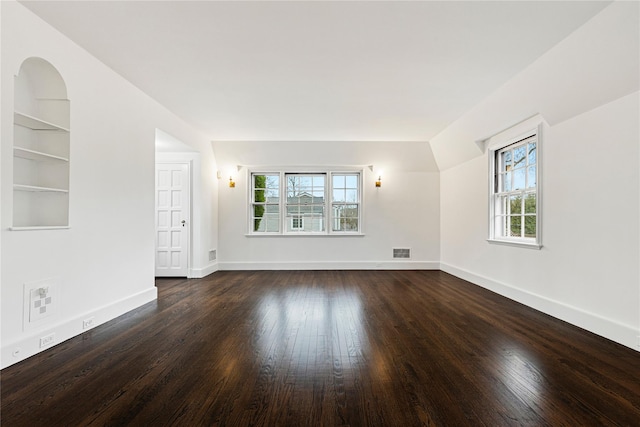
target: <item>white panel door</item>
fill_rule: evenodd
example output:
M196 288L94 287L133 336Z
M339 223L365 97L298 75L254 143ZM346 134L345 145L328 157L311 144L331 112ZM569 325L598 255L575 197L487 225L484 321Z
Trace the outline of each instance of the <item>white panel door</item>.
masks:
M189 224L190 220L190 173L188 164L180 163L156 163L156 207L155 211L156 241L155 276L169 276L188 277Z

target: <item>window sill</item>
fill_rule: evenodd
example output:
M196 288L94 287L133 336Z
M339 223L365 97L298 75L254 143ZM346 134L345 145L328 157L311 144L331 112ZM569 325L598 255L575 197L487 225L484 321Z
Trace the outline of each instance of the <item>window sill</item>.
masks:
M285 234L279 233L275 233L251 234L249 233L244 235L247 237L259 237L257 238L274 237L279 238L283 237L288 238L292 237L294 238L307 237L318 238L327 237L331 238L342 237L363 237L366 235L363 233L334 233L330 234L324 233L310 233L306 234L302 233L289 233Z
M541 244L524 241L514 240L487 239L487 242L491 244L495 244L519 247L530 249L540 250L543 246Z

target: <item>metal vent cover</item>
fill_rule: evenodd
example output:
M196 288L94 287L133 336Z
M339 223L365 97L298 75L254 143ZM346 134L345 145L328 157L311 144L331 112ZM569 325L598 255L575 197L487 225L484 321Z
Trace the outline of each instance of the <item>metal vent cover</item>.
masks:
M209 261L215 261L217 258L217 251L214 249L209 251Z
M410 259L411 257L411 249L409 248L393 248L393 259Z

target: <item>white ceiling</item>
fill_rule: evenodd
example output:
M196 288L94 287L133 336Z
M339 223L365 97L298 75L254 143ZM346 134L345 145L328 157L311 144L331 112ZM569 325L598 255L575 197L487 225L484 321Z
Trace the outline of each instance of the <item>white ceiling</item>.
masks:
M579 1L450 2L391 1L317 2L171 1L22 1L23 4L166 107L214 140L427 141L604 8L609 2Z

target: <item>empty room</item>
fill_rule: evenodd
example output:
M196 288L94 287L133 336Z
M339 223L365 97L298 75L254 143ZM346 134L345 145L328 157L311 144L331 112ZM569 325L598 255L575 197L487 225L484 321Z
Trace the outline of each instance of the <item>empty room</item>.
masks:
M2 426L601 426L638 426L640 418L640 2L632 1L30 1L0 1L0 393Z

